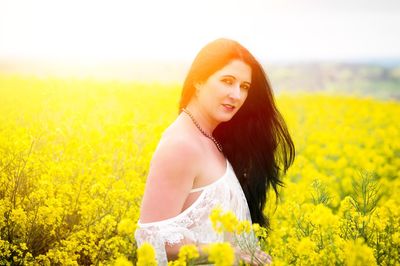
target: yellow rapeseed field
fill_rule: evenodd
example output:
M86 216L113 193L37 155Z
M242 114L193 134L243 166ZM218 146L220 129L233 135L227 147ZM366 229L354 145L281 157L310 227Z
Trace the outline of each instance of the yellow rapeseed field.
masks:
M136 265L151 265L154 254L148 245L137 252L134 236L140 203L151 157L163 130L176 118L181 84L104 82L88 80L0 76L0 265ZM319 94L295 93L277 95L277 103L287 122L295 143L297 153L295 161L285 178L279 201L271 194L265 211L271 218L272 230L260 235L260 243L264 250L272 256L274 265L400 265L400 122L400 102ZM225 252L210 252L216 264L232 260L229 247L214 245ZM197 256L189 246L180 259ZM217 258L224 255L230 259Z

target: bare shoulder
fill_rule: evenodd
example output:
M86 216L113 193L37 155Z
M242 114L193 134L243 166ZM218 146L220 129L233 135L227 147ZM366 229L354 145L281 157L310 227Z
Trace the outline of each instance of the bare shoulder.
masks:
M191 188L192 188L195 177L198 175L201 164L200 158L202 154L200 146L195 142L191 136L183 133L184 134L169 134L161 139L152 159L149 173L147 178L145 191L142 203L141 214L141 222L151 222L173 217L180 213Z
M180 134L169 134L164 136L160 141L153 155L151 162L151 168L156 167L162 166L162 168L167 167L167 168L172 167L178 168L183 167L194 166L200 161L202 153L202 147L187 133Z

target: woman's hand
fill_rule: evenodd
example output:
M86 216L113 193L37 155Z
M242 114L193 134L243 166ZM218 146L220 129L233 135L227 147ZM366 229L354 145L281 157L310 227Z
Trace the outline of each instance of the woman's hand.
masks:
M235 252L237 260L241 260L251 265L257 265L255 266L262 265L270 265L272 262L272 257L263 251L259 249L258 249L252 254L248 251L243 250L237 247L235 247Z

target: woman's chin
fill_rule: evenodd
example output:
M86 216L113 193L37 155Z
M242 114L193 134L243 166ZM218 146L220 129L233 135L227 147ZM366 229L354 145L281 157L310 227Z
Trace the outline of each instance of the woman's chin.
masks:
M224 113L220 115L219 114L218 121L220 121L222 124L222 122L226 122L230 121L233 117L235 113Z

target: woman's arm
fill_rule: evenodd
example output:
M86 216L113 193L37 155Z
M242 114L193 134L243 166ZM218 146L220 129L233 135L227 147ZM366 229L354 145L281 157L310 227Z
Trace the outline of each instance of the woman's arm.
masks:
M168 260L176 260L178 257L179 249L184 245L188 245L190 244L195 245L199 254L199 258L195 259L196 264L205 263L209 262L208 261L208 255L205 251L208 246L207 244L200 244L193 241L187 240L189 239L184 239L184 240L177 244L173 245L166 245L166 249L168 257Z
M239 261L242 261L249 265L255 266L262 265L268 265L272 263L272 257L260 249L255 250L251 253L243 250L238 247L233 247L235 257L235 261L234 265L240 265ZM179 252L180 247L186 244L192 244L196 246L199 253L199 257L195 260L195 264L201 264L210 263L208 260L208 254L206 250L210 248L208 244L200 244L189 241L184 241L176 245L170 246L167 249L167 254L169 252L168 260L176 260Z
M142 202L139 222L143 224L162 221L176 216L181 213L187 197L193 185L194 179L199 173L201 158L201 154L200 147L192 142L189 138L182 137L167 138L162 140L159 144L154 154L152 159ZM176 256L181 245L189 243L190 240L183 239L181 243L171 246L167 244L165 247L168 258L172 258Z

